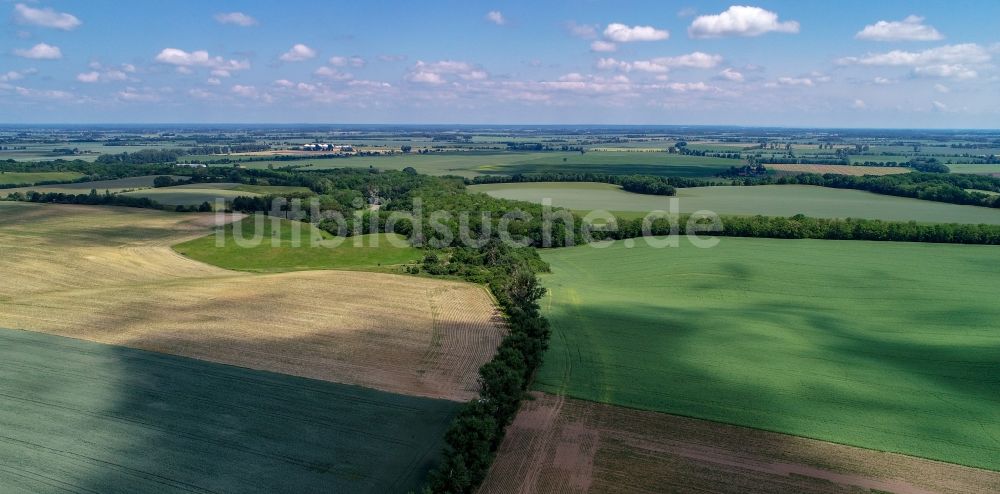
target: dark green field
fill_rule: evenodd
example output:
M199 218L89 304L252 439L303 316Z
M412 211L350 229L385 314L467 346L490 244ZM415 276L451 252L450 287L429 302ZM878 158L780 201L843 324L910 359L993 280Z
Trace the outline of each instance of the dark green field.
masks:
M431 464L436 461L446 426L460 405L452 402L403 396L361 388L204 362L190 359L22 331L0 330L0 485L4 494L51 493L252 493L405 492L418 489Z

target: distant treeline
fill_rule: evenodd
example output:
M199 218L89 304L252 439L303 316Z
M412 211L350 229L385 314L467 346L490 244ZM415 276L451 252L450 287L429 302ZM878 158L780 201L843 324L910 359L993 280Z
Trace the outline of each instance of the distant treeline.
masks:
M693 187L712 185L725 185L729 182L714 182L697 179L640 175L618 175L591 173L533 173L531 174L499 175L489 175L479 176L467 181L468 184L514 183L531 182L582 182L605 183L621 186L626 191L642 194L672 196L676 194L676 188Z
M23 193L19 192L8 194L7 200L25 201L39 203L71 204L86 205L104 205L154 209L162 210L167 208L163 205L145 197L136 197L113 194L106 192L102 194L98 193L95 188L88 194L42 193L34 191Z
M972 224L928 224L861 219L823 219L798 215L791 217L737 216L720 216L721 228L710 228L701 235L789 239L807 239L888 241L1000 245L1000 225ZM592 232L592 238L600 240L637 238L642 236L642 219L618 219L616 232ZM667 219L659 219L651 222L651 234L661 236L671 233L671 227ZM683 234L691 215L681 215L677 221L679 233Z
M1000 196L965 190L970 189L996 192L1000 192L1000 178L983 175L924 173L913 173L878 176L851 176L835 174L803 174L788 176L770 176L747 178L735 182L742 185L793 184L812 185L844 189L856 189L881 194L957 204L1000 208Z

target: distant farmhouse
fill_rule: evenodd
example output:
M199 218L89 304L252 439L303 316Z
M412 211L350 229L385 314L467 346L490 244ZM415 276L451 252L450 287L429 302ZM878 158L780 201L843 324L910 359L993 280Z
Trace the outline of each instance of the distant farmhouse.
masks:
M203 168L207 167L207 165L199 163L177 163L176 166L181 167L199 168Z
M347 145L338 145L321 143L304 144L300 149L307 151L327 151L352 152L354 151L353 146Z

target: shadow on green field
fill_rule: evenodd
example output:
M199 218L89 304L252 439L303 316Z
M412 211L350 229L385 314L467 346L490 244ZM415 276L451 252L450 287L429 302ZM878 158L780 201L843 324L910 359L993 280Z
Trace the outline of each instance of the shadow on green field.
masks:
M4 405L0 409L0 490L6 493L85 492L118 493L166 492L211 493L405 492L417 488L437 457L445 429L460 403L412 397L130 349L29 332L0 330L0 391ZM225 343L206 341L206 345Z
M592 304L556 305L551 311L554 331L553 342L535 388L585 399L712 420L1000 471L1000 423L993 419L1000 406L1000 344L996 336L997 314L972 305L950 309L930 308L890 314L896 323L884 332L856 325L851 315L832 311L821 305L783 301L740 304L736 307L680 308L632 302L626 308ZM929 334L926 321L954 321L954 326L942 326ZM910 325L924 330L923 334L907 330ZM742 269L732 268L737 283Z

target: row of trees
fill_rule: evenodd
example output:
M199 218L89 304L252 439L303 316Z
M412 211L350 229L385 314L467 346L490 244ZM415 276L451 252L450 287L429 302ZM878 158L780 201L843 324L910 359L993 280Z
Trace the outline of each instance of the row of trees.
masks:
M824 219L798 215L790 217L741 216L722 216L718 225L705 220L694 221L702 235L789 239L857 240L1000 245L1000 225L972 224L927 224L861 219ZM643 235L642 219L618 219L615 231L593 231L590 236L596 240L637 238ZM690 217L682 214L673 224L666 218L653 220L649 230L654 236L664 236L673 233L685 233Z
M443 460L431 473L424 491L434 493L473 493L485 477L508 426L518 411L522 399L540 365L550 337L549 323L541 316L538 302L545 293L535 273L548 270L533 249L511 248L495 239L480 249L461 248L452 250L443 258L453 271L468 273L466 278L475 281L485 279L506 317L508 333L502 341L493 359L479 369L480 396L465 405L454 420L446 433Z

